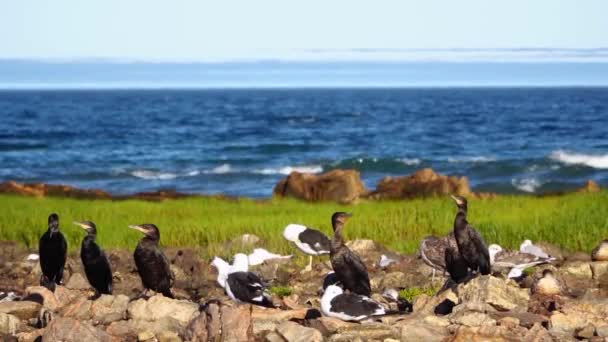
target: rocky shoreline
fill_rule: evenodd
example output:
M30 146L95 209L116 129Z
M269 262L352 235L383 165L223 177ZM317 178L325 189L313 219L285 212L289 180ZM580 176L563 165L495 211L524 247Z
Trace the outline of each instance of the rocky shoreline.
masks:
M498 195L494 193L475 193L470 189L467 177L448 176L439 174L429 168L416 171L410 175L398 177L386 177L379 181L375 190L368 190L361 180L359 171L337 169L322 174L302 173L294 171L276 184L273 190L273 197L290 197L313 202L322 201L328 201L346 204L352 204L362 200L396 200L435 196L459 195L475 198L492 198ZM4 193L38 197L65 197L81 199L100 199L123 200L132 199L154 201L192 197L211 197L225 199L234 199L235 197L223 195L207 195L182 193L171 190L160 190L152 192L143 192L127 195L114 195L100 189L81 189L66 185L59 185L40 183L20 183L13 181L0 182L0 193ZM590 192L599 192L601 187L590 179L577 191ZM553 193L548 195L560 195L565 193Z
M272 309L234 304L216 284L216 271L192 249L164 248L176 278L174 292L176 300L157 295L147 299L132 299L142 290L130 250L109 250L108 254L114 273L114 295L104 295L95 301L88 299L92 292L84 276L78 254L69 255L63 286L58 286L54 293L38 285L40 269L37 260L28 260L28 250L13 242L2 242L0 246L0 292L0 337L5 341L35 341L40 337L45 341L303 341L529 341L608 340L608 261L591 261L588 253L567 253L554 246L542 244L558 261L554 264L537 267L518 283L499 273L480 277L435 295L413 292L413 313L386 316L374 322L350 323L319 315L319 292L324 274L331 269L326 262L317 262L312 272L304 273L290 260L272 260L251 268L272 286L280 287L283 291L274 291L273 302L280 308ZM380 295L386 289L427 289L440 287L445 279L439 273L433 283L431 279L432 270L415 255L403 255L390 251L370 240L355 240L348 243L350 248L362 256L370 271L373 298L389 307L396 305ZM561 295L545 296L531 292L532 281L541 275L544 269L551 269L558 275L567 290ZM435 314L436 307L447 300L456 304L448 315ZM378 266L381 255L389 256L394 262L385 267Z

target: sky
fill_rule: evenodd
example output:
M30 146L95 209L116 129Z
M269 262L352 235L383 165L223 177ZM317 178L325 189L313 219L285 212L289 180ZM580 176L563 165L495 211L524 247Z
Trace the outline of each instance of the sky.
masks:
M218 1L186 0L176 1L136 0L62 0L44 1L0 1L0 58L68 59L91 58L108 58L156 61L195 61L273 58L297 58L330 50L335 54L345 56L367 50L483 48L488 49L521 48L564 48L575 49L608 48L608 1L515 0L503 1L471 0L447 1L393 1L319 0L301 1L279 0L237 1L226 0Z

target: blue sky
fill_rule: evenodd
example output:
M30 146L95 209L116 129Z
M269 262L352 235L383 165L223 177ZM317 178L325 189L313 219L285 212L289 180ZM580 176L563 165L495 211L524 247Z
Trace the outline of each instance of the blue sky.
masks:
M537 0L484 1L478 0L442 1L296 1L280 0L258 1L221 1L87 0L61 0L45 1L19 0L0 2L0 58L116 58L169 61L225 60L267 58L297 58L329 49L341 56L356 54L352 49L414 49L556 47L578 49L608 47L608 0L573 1Z

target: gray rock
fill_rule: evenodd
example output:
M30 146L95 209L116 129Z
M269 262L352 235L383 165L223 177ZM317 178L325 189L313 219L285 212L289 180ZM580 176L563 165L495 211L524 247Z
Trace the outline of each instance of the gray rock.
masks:
M85 322L76 320L71 318L66 318L60 317L53 320L46 329L42 337L43 341L78 341L95 342L99 341L102 342L111 341L111 336L104 331L93 326Z
M222 341L229 342L233 342L248 341L252 339L250 335L251 327L251 305L241 305L232 307L228 306L223 306L220 308L221 320Z
M294 322L286 321L288 322L281 323L277 328L277 332L288 342L319 342L323 341L323 336L319 331L315 329L302 326Z
M148 299L147 301L143 299L139 299L128 304L127 311L129 318L138 321L155 321L164 318L169 317L179 322L182 327L184 327L195 317L199 314L198 305L189 301L181 300L176 300L168 298L159 294Z
M83 276L82 274L78 273L74 273L69 279L66 285L66 288L76 290L86 290L91 288L90 284L88 282Z
M37 317L40 310L42 306L38 303L30 301L4 301L0 303L0 313L10 314L15 316L22 320L26 320Z
M20 322L19 318L13 315L4 313L0 313L0 334L14 335L19 330L20 326Z
M473 302L490 304L495 308L502 311L510 310L517 311L526 311L530 295L528 289L522 289L510 282L491 276L478 276L467 283L459 285L458 290L458 296L461 303Z
M463 325L471 327L475 327L485 325L496 325L496 320L492 319L489 315L481 312L471 311L460 311L452 314L449 319L451 323L456 324Z

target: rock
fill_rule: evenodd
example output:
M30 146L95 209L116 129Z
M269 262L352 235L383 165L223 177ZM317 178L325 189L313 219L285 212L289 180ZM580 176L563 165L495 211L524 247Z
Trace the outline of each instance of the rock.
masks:
M160 333L156 336L159 342L182 342L182 340L177 333L170 331L165 331Z
M155 339L155 335L152 332L146 331L139 333L137 336L138 341L151 341Z
M233 307L227 306L222 306L220 310L221 314L221 323L222 341L228 342L233 341L237 342L242 341L247 341L252 340L250 333L252 329L251 324L251 305L241 305Z
M605 324L597 327L596 326L596 331L597 335L604 338L608 338L608 323Z
M446 341L448 334L448 332L445 326L433 324L430 324L412 316L410 316L403 321L398 323L401 329L400 337L400 341L407 342L413 342L422 341L435 342Z
M483 325L476 327L471 327L462 325L464 326L457 326L454 335L450 341L460 342L491 341L522 341L527 331L527 330L521 327L513 328L509 328L501 326Z
M392 288L400 288L407 287L408 284L406 275L402 272L390 272L392 273L387 273L382 279L382 280L380 284L380 288L385 288L383 289Z
M51 321L42 336L42 341L84 341L88 342L105 341L109 341L111 340L110 336L106 332L91 325L85 322L76 320L69 318L58 317Z
M185 329L178 320L171 317L165 316L153 321L141 320L129 320L128 322L135 332L139 333L143 332L148 331L154 334L159 334L166 331L170 331L174 332L183 333Z
M268 309L254 306L251 313L252 325L252 331L255 336L257 336L261 333L267 331L274 331L277 325L285 321L295 319L303 320L308 312L309 308L305 308L290 310Z
M510 282L508 284L505 280L490 276L478 276L467 283L459 285L457 290L460 303L476 302L479 303L486 303L491 305L495 308L502 311L508 310L519 311L527 311L528 301L530 297L528 290L517 287Z
M358 239L356 240L351 240L345 243L348 247L354 252L358 254L365 255L372 253L378 253L385 249L373 240L367 239Z
M597 261L590 263L590 264L593 277L594 280L598 281L604 277L608 274L608 261Z
M272 331L265 336L265 341L268 342L286 342L284 338L276 332Z
M572 276L578 278L589 279L589 280L593 278L592 270L589 262L566 262L559 270L566 275Z
M374 199L401 199L419 197L451 195L459 195L466 196L472 194L466 177L450 177L435 173L431 168L426 168L417 171L409 176L397 177L386 177L377 184L376 190L370 193L368 197Z
M105 325L115 321L121 320L126 318L127 309L129 302L129 298L124 295L118 295L114 296L110 295L103 295L93 302L91 307L92 319Z
M310 201L331 201L341 203L351 203L356 201L361 196L367 192L362 181L361 181L359 172L355 170L344 170L336 169L323 174L318 175L293 171L284 179L280 180L275 186L273 192L273 196L284 197L293 197L299 199Z
M450 318L450 322L454 324L464 325L472 327L475 327L483 325L496 325L496 321L486 314L481 312L469 311L461 311L452 314Z
M587 324L586 320L582 317L575 315L567 315L560 312L555 312L551 317L551 332L563 333L569 335L573 335L576 330L583 329Z
M209 335L207 329L207 315L205 311L198 316L193 319L188 325L184 334L185 339L192 342L205 342L209 339Z
M340 320L336 318L328 317L323 316L315 320L320 322L324 329L329 334L334 334L340 331L347 331L351 329L356 323L347 322Z
M40 183L34 183L24 184L11 181L0 184L0 193L10 193L22 195L39 197L50 196L70 197L77 198L110 198L111 196L106 192L99 190L88 190L78 189L71 186L63 185L55 185Z
M42 306L38 303L31 301L2 301L0 304L0 313L10 314L15 316L22 320L26 320L37 317L40 310Z
M317 330L312 328L308 328L300 325L294 322L287 321L277 326L277 332L288 342L319 342L323 341L323 337L321 333Z
M85 290L91 288L91 287L87 280L79 273L75 273L70 276L69 280L66 285L66 288L70 289L79 290Z
M195 317L199 314L198 305L189 301L171 299L159 294L158 294L146 300L139 299L128 304L127 311L129 319L144 321L155 321L161 318L168 317L175 319L183 328Z
M209 304L206 309L205 312L207 316L207 329L209 338L214 338L221 335L221 324L220 309L219 305L215 304Z
M551 342L554 340L546 329L539 323L535 323L528 331L524 336L523 341L530 342Z
M44 332L44 329L38 329L31 331L23 332L16 334L17 340L20 342L39 342L41 339Z
M4 334L13 335L19 330L20 326L20 319L17 317L13 315L5 313L0 312L0 334Z
M109 334L120 339L122 341L137 340L137 336L138 334L137 330L133 325L133 324L127 321L117 321L113 322L107 326L106 331Z
M576 337L582 339L589 339L595 336L595 328L593 325L589 324L583 328L577 331L576 333Z
M595 193L601 191L600 187L595 181L591 180L587 180L587 181L583 186L583 187L577 190L578 192L591 193Z
M77 296L81 295L79 292L66 289L64 286L57 286L54 293L50 291L44 287L40 286L34 286L26 288L25 293L28 298L39 298L44 308L54 311L59 309L65 305L73 301Z
M489 313L489 316L499 321L500 325L504 325L501 323L506 323L507 326L511 325L517 322L517 325L530 329L537 324L543 325L547 325L549 319L545 316L536 314L528 312L513 312L510 311L506 312L493 312Z

